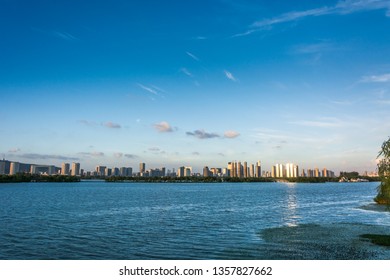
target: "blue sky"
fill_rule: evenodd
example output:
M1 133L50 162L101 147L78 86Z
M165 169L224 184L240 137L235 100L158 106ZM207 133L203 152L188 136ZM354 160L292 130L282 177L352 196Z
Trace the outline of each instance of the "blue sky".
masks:
M390 1L375 0L317 1L252 1L246 0L182 1L55 1L0 0L0 154L13 161L59 165L63 162L79 161L84 169L91 170L97 165L138 167L138 162L146 162L147 168L191 166L198 172L205 165L212 167L225 167L228 161L239 160L251 163L261 160L266 171L275 163L295 162L302 168L326 167L337 172L341 170L374 171L376 166L376 156L382 143L390 134Z

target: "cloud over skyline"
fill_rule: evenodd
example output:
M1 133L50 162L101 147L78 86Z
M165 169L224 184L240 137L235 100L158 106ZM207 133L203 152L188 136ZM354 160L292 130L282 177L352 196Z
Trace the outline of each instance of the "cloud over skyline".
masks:
M70 160L75 161L80 159L77 157L71 157L60 155L41 154L35 153L27 153L19 155L18 156L18 157L33 160L65 160L63 161Z
M230 130L229 131L225 131L224 133L224 137L226 138L230 138L230 139L238 137L241 134L236 131Z
M114 152L114 157L117 158L122 158L123 157L123 153L119 152L115 153Z
M121 125L117 124L118 123L114 123L110 121L108 122L106 122L102 124L104 126L108 128L117 129L121 128Z
M199 139L206 139L219 138L220 136L219 134L215 133L210 133L206 132L203 130L196 130L192 132L186 132L186 135L191 136L193 136Z
M124 154L125 157L130 159L134 159L138 158L138 156L133 154Z
M168 132L173 132L174 130L168 122L164 121L162 121L162 122L154 124L153 126L157 131L161 133Z
M80 152L77 154L85 156L98 157L102 157L106 155L102 152Z

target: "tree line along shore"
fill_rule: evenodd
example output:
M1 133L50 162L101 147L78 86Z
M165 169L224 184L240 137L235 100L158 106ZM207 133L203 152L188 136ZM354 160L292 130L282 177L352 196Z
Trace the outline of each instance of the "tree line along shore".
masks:
M271 178L267 177L251 178L225 177L200 177L196 176L184 177L125 177L121 176L103 177L85 177L62 175L45 175L21 173L20 174L10 175L0 175L0 183L10 183L33 182L79 182L82 180L104 180L107 182L132 182L155 183L224 183L222 182L232 183L270 182L280 182L303 183L316 183L335 182L339 182L341 178L348 180L360 180L372 182L373 181L380 181L379 177L358 176L352 172L348 177L348 174L344 174L340 177L331 178L327 177L308 177L286 178Z

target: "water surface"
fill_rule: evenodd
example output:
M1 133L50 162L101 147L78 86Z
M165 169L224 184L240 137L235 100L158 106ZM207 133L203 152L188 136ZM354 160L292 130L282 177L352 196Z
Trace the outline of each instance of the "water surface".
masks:
M388 212L367 211L358 207L372 203L378 183L355 183L295 184L269 183L227 183L199 184L82 182L78 183L28 183L0 185L0 259L341 259L390 259L389 248L376 246L358 238L359 233L390 233L390 216ZM346 234L343 244L349 248L362 243L357 253L328 254L329 249L310 254L317 245L333 244L329 236L332 231ZM314 233L310 245L303 237L309 232Z

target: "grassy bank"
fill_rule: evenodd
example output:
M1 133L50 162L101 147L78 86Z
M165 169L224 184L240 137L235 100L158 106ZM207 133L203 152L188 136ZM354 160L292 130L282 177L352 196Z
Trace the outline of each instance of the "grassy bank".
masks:
M1 175L0 178L0 183L11 183L32 182L79 182L81 178L74 176L53 175L49 176L45 175L27 174L17 174L15 175Z
M386 235L372 234L362 234L364 235L360 235L360 237L368 239L374 244L383 246L387 246L390 247L390 235Z

